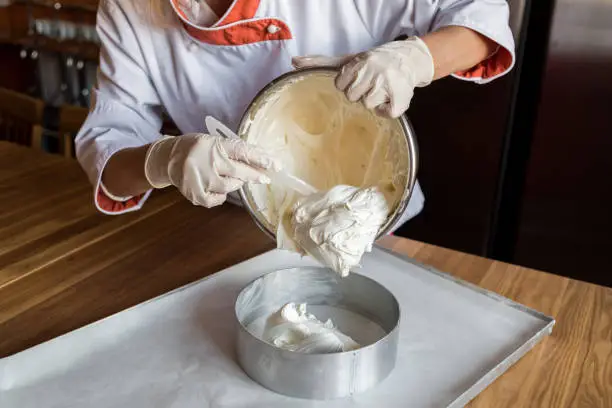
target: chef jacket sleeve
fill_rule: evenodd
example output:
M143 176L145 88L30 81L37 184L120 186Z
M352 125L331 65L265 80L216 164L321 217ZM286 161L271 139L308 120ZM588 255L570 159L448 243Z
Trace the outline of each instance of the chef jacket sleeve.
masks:
M513 35L509 25L509 8L506 0L389 0L373 2L366 0L356 0L361 17L374 39L380 42L391 41L401 35L416 35L421 36L448 26L461 26L469 28L496 42L499 46L496 52L480 63L468 70L454 73L453 77L481 84L489 82L509 72L514 65L515 55L515 48Z
M463 26L471 29L494 41L498 44L498 49L489 57L471 69L453 74L454 77L481 84L489 82L509 72L514 65L515 57L515 48L513 35L509 25L509 8L506 0L441 0L440 5L432 24L432 32L447 26Z
M149 77L137 36L126 12L112 0L102 0L100 4L97 17L97 31L101 42L100 59L97 83L92 92L92 96L90 112L75 140L77 158L94 186L94 199L96 207L102 212L108 214L118 214L140 209L150 192L134 197L122 198L112 197L101 188L101 178L104 167L111 156L118 151L126 148L142 146L152 142L159 138L162 121L160 101Z

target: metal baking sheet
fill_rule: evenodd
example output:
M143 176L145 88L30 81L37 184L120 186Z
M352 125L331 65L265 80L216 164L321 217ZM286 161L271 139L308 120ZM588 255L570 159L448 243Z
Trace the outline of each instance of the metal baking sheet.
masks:
M377 387L365 393L341 400L325 401L308 401L281 396L262 388L247 377L237 365L234 350L236 327L233 316L233 304L238 291L251 280L271 270L313 264L311 260L283 251L272 251L229 268L202 280L20 353L0 360L0 406L4 408L55 407L128 407L132 408L167 407L264 407L268 408L303 407L460 407L466 404L553 330L554 320L528 308L396 254L377 248L364 259L362 273L374 278L393 292L401 305L402 313L397 366L389 377Z

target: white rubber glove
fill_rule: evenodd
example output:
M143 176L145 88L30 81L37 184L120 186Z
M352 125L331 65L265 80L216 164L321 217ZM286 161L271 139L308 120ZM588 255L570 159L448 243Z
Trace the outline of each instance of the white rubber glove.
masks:
M269 179L262 171L266 169L278 170L280 166L276 160L260 149L239 139L231 139L203 134L189 134L177 137L166 136L155 142L149 147L145 162L145 175L149 183L156 188L162 188L172 185L176 186L186 198L194 204L209 208L222 204L226 199L227 194L241 188L244 183L270 183Z
M366 108L371 109L384 116L395 118L404 113L408 108L412 99L415 87L423 87L428 85L432 82L434 74L434 62L431 54L426 44L419 37L412 37L406 40L391 42L359 54L340 57L308 56L293 58L293 64L297 69L316 66L325 66L342 67L336 79L336 87L346 94L347 98L352 102L362 101Z

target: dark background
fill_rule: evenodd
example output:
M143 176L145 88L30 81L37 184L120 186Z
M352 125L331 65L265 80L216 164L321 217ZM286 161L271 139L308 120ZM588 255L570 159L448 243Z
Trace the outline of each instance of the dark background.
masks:
M400 235L609 286L612 282L611 254L612 236L612 3L602 0L592 2L565 0L556 1L526 1L523 23L517 34L518 62L513 74L485 86L475 86L448 78L419 91L408 114L419 138L421 158L420 178L426 197L424 213L400 229Z

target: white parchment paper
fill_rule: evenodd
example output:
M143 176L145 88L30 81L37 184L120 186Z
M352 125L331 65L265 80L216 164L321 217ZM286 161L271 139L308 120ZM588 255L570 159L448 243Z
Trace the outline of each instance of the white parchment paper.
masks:
M521 346L535 336L548 322L541 317L524 311L380 250L376 250L365 258L361 273L371 276L392 291L401 305L402 316L397 366L389 378L371 391L346 399L330 401L309 401L285 397L264 389L247 377L236 363L234 350L236 329L233 308L235 298L242 287L255 278L274 269L315 264L288 252L272 251L155 299L0 361L0 407L5 408L111 408L123 407L138 408L168 407L195 408L218 407L260 407L273 408L300 407L441 407L463 405L462 395Z

